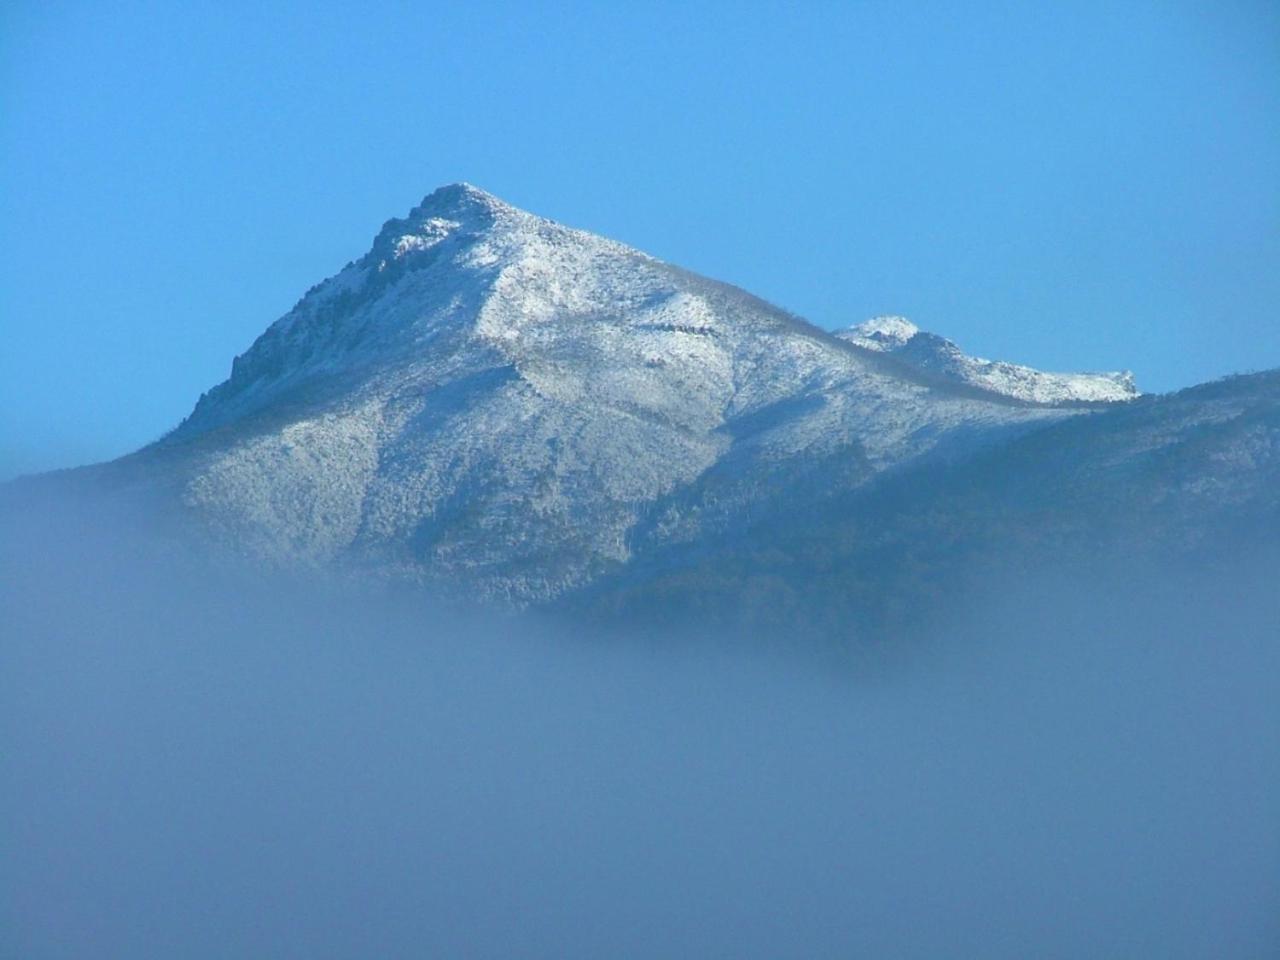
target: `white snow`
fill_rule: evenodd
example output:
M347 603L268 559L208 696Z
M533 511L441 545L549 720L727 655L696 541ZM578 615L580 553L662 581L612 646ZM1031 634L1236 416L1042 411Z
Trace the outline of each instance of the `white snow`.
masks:
M186 500L216 532L283 562L354 562L399 576L466 584L470 592L522 602L554 596L647 549L734 521L755 502L797 489L823 463L845 484L923 457L948 455L1078 412L1052 403L1126 393L1117 383L1087 375L1049 375L966 357L959 375L919 375L883 355L899 357L923 336L902 317L881 318L845 334L861 351L734 288L690 274L615 242L526 213L466 184L433 192L405 218L387 222L369 253L308 293L290 313L269 328L163 446L185 484Z
M904 345L919 332L919 328L904 317L890 315L872 318L852 329L850 339L869 349L881 351L889 351Z
M1024 401L1047 404L1082 402L1099 403L1126 401L1139 396L1132 374L1126 371L1099 373L1050 373L1025 366L966 355L950 340L922 331L905 318L894 316L876 317L835 334L862 348L892 355L922 371L963 384Z

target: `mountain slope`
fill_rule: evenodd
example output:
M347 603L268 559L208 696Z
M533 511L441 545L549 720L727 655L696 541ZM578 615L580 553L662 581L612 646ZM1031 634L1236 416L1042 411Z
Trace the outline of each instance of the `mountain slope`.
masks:
M783 491L853 487L914 462L954 458L1081 412L1078 404L1030 403L839 339L737 289L689 273L620 244L523 212L469 185L439 188L404 218L387 222L366 254L311 290L234 362L229 379L203 395L190 416L164 440L99 472L119 484L159 485L171 496L174 511L233 549L283 564L345 565L523 603L552 599L667 543L695 540L739 522Z
M1154 578L1231 569L1280 581L1280 370L1206 384L1165 396L1153 396L1047 426L946 465L909 468L860 488L830 489L824 496L780 497L749 526L688 545L670 544L565 601L577 613L588 610L627 622L708 620L719 625L784 626L793 633L809 627L848 636L897 629L921 617L954 615L972 591L996 593L1030 577L1106 578L1142 590Z
M287 567L334 567L433 585L453 593L525 604L639 591L715 562L747 574L791 549L790 572L848 586L843 572L814 569L813 556L865 567L890 543L916 557L918 544L945 543L953 526L975 543L1018 524L1052 541L1053 530L1020 514L1018 505L1038 490L1061 516L1092 522L1073 478L1093 462L1092 498L1113 497L1115 485L1153 483L1096 458L1100 448L1127 463L1171 429L1165 413L1183 407L1210 423L1208 392L1187 399L1139 398L1128 374L1051 374L965 356L953 344L898 319L881 319L834 336L733 287L703 278L612 241L521 211L465 183L434 191L404 218L387 221L366 253L314 288L257 340L173 433L130 457L68 477L112 489L113 497L157 501L166 520L236 554ZM1228 473L1252 491L1275 465L1234 460ZM1153 433L1120 430L1110 448L1111 424L1135 424L1150 413ZM902 584L882 565L881 589Z

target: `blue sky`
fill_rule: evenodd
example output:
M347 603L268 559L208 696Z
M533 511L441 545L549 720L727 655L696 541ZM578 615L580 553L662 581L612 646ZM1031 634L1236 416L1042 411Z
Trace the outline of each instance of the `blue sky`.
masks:
M829 328L896 311L978 353L1054 369L1134 369L1144 389L1165 391L1235 371L1280 366L1280 10L1273 2L702 4L599 5L82 3L5 3L0 23L0 476L115 456L153 439L185 415L200 392L226 376L231 359L314 283L364 251L380 224L441 183L466 179L532 211L612 236L708 275L736 283Z

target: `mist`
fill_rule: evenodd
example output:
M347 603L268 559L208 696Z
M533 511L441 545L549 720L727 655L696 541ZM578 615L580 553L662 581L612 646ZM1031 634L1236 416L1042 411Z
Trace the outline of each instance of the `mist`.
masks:
M395 592L236 574L139 545L118 525L62 507L6 521L0 546L0 688L3 824L0 830L0 955L29 958L174 956L201 957L1272 957L1280 943L1280 602L1264 566L1069 577L1042 571L1009 576L928 631L853 658L797 649L783 637L611 634L527 618L469 615Z

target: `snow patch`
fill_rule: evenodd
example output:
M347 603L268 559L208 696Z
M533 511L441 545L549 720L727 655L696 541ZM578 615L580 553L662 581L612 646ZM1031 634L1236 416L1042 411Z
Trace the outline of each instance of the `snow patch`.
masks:
M1052 373L1016 364L967 355L953 341L921 330L905 318L893 316L875 318L834 334L862 348L892 355L916 368L951 381L1023 401L1045 404L1085 403L1109 403L1131 400L1140 395L1131 372L1126 371L1095 373Z

